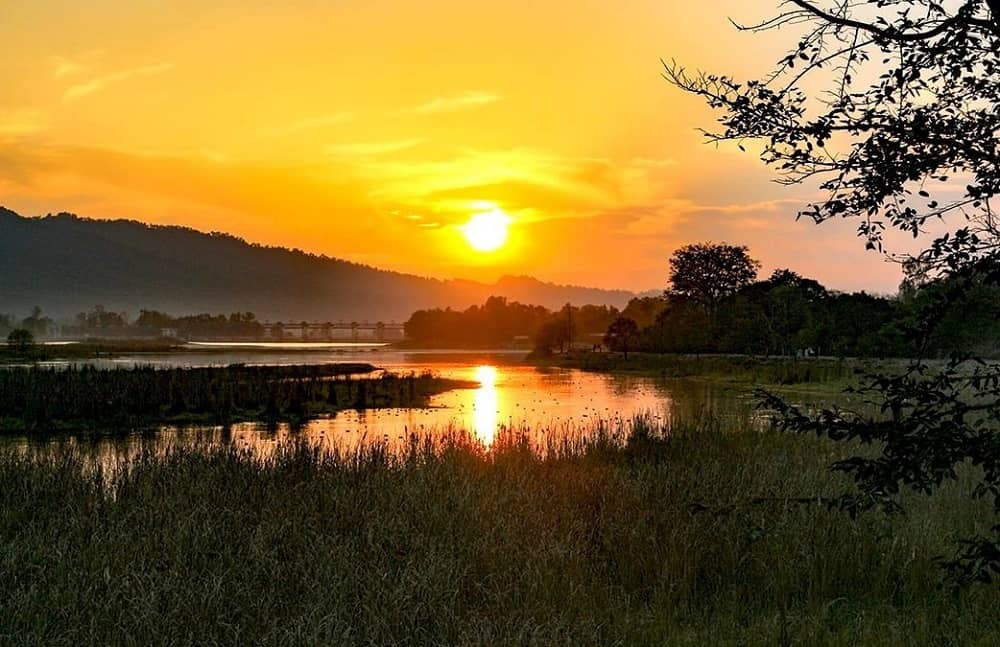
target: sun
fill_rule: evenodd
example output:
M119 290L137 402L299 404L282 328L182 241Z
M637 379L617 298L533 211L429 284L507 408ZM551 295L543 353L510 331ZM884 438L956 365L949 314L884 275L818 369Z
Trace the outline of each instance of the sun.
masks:
M503 246L508 236L508 226L510 222L510 217L502 211L496 209L491 211L476 214L461 228L469 244L476 250L482 252L493 252Z

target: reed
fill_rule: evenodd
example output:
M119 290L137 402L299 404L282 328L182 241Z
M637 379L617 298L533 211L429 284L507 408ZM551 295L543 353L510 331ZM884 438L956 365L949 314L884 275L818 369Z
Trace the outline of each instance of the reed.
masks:
M641 420L552 443L541 453L524 430L501 433L492 448L457 430L414 437L399 451L382 444L326 451L295 441L266 456L230 448L149 451L133 462L101 470L72 450L0 452L0 638L13 644L120 644L753 645L991 645L1000 631L1000 591L992 586L950 593L933 558L951 550L952 537L992 522L986 509L969 500L965 479L931 497L904 495L905 516L868 515L856 519L797 499L838 493L850 485L825 467L848 448L814 439L746 429L740 421L672 420L669 429Z

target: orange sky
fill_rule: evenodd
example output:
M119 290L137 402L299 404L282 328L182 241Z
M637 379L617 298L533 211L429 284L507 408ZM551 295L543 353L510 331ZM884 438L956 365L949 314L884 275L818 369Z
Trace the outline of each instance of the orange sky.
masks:
M0 79L0 203L29 216L64 210L99 218L126 218L231 232L254 241L288 246L423 275L491 280L503 274L529 274L557 282L637 289L663 288L668 254L680 244L703 239L748 244L767 270L786 265L836 288L893 291L899 280L898 268L863 250L851 223L797 224L793 216L809 192L778 187L753 156L704 146L694 128L712 123L710 112L660 79L660 57L739 76L761 75L779 57L792 34L757 36L735 33L725 18L753 20L773 13L775 0L727 0L693 3L676 0L543 0L528 3L454 0L101 0L34 0L5 3L0 24ZM509 243L495 253L476 253L464 242L460 228L474 213L496 208L511 216Z

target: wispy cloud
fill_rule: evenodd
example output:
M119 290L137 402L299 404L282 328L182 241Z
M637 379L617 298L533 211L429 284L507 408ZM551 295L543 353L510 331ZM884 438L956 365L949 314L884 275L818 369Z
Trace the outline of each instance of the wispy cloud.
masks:
M51 60L53 70L52 77L57 80L82 73L90 69L89 66L75 60L59 56L54 56Z
M335 156L349 157L356 156L369 156L382 155L409 149L421 144L423 140L419 139L407 139L403 140L376 142L364 142L348 144L334 145L327 148L328 153Z
M163 63L155 65L133 68L92 78L85 82L71 86L63 94L63 101L69 101L81 98L98 92L112 85L135 78L154 76L169 71L174 67L171 63Z
M44 116L40 110L21 108L19 109L0 109L0 136L22 136L34 134L44 131L47 126Z
M355 114L350 112L336 112L303 119L281 126L268 130L267 134L273 136L286 136L308 130L338 125L352 121L356 118Z
M473 91L455 95L437 97L424 103L398 111L399 115L427 115L456 112L482 107L501 100L500 96L493 93L481 91Z

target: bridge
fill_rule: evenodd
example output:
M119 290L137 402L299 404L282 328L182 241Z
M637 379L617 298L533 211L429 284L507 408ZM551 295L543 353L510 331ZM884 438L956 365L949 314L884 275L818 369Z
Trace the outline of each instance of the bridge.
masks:
M405 338L404 325L396 322L324 322L279 322L262 322L265 338L277 340L330 341L342 341L363 342L367 341L380 342L399 341Z

